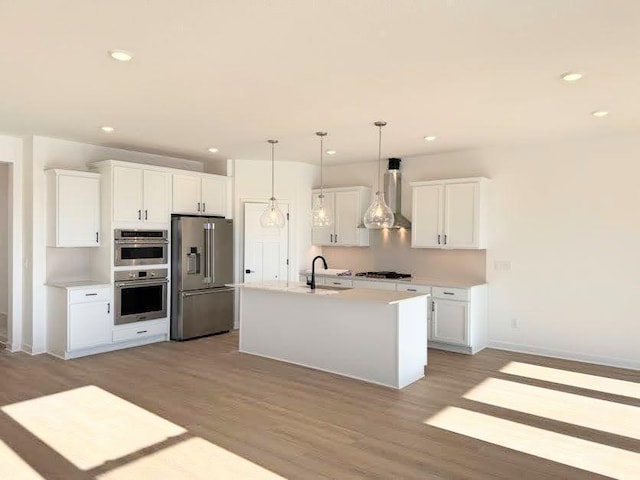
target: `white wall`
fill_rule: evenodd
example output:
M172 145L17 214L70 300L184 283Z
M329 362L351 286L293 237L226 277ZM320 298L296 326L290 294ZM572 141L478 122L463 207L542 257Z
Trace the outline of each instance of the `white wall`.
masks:
M275 196L280 201L289 203L290 223L290 237L289 241L290 255L290 279L297 281L298 271L310 264L312 257L320 251L311 245L310 215L311 211L311 189L319 175L319 167L297 162L275 162ZM243 277L244 223L243 205L245 201L267 201L271 196L271 162L248 160L234 160L233 165L234 195L234 208L236 267L236 281L241 281Z
M46 184L44 170L50 168L60 168L88 170L88 164L97 161L110 159L157 165L196 171L204 170L201 162L140 152L104 147L63 140L41 137L31 137L25 140L24 159L24 206L25 256L24 308L25 318L23 336L23 345L25 350L31 353L40 353L46 351L46 290L44 286L47 279L47 264L54 267L75 262L75 270L64 269L63 274L67 276L74 271L78 276L89 275L90 270L88 263L91 259L91 249L74 249L74 252L46 247Z
M636 368L640 368L640 323L637 318L638 270L640 263L640 196L637 184L640 177L640 135L617 135L601 138L585 138L523 146L459 152L405 159L402 163L403 179L403 212L411 219L409 181L476 176L486 176L492 179L490 187L490 243L487 252L487 277L490 284L490 342L497 347ZM375 180L375 163L328 167L324 173L327 186L370 184ZM493 262L509 260L512 266L510 271L495 271ZM510 327L513 318L518 320L519 328Z

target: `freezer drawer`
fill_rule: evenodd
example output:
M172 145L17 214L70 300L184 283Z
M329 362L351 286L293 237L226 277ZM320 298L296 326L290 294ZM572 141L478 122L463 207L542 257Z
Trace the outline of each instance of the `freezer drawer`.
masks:
M171 340L184 340L227 331L233 329L234 317L234 289L230 288L180 292L177 299L177 310L172 319L171 328Z

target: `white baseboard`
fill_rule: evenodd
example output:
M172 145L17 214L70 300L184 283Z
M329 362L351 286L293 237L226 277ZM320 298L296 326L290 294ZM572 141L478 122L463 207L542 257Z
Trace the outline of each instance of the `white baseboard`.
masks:
M640 370L640 361L611 357L606 357L553 349L527 345L496 341L490 341L488 347L497 349L521 353L538 355L542 356L562 359L603 365L636 370Z
M31 355L37 355L41 354L46 353L46 349L41 348L39 349L34 349L32 345L28 344L23 344L22 347L22 351L23 351Z

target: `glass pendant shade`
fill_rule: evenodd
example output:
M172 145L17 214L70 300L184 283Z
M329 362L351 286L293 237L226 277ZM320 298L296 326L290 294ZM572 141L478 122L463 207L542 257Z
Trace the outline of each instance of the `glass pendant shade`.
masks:
M261 226L265 228L282 228L285 226L286 220L285 216L280 209L274 194L274 151L275 145L279 140L267 140L271 145L271 156L272 170L271 174L272 188L272 195L267 206L267 207L261 215L260 220Z
M394 213L386 203L382 192L377 192L374 200L365 213L364 218L364 224L367 229L377 229L390 228L393 226L395 219Z
M316 199L312 211L312 227L324 227L332 225L333 221L332 213L329 208L328 209L324 200L324 195L320 194Z
M379 128L378 171L378 189L374 200L365 213L363 220L364 225L368 229L378 229L391 228L393 225L395 220L395 216L393 212L386 202L384 197L384 193L380 191L380 178L381 174L380 170L381 160L381 147L382 129L387 123L383 121L378 121L373 124Z
M328 208L325 201L325 197L323 193L323 155L324 149L323 144L323 140L327 133L320 131L315 133L320 139L320 193L314 202L312 209L312 214L311 219L312 227L326 227L332 225L333 221L333 213L330 208Z
M262 214L260 218L260 223L262 227L267 228L284 228L286 219L284 215L277 204L277 200L273 197L272 197L269 202L268 206Z

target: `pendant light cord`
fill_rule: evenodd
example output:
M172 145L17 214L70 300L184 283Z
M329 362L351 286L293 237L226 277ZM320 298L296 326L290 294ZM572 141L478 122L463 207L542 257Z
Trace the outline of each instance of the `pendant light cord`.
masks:
M381 169L381 143L382 129L382 125L379 125L379 140L378 169L378 189L377 193L379 194L380 193L380 189Z
M324 135L320 135L320 152L321 170L320 174L321 178L320 198L323 198L323 139Z
M274 155L275 143L272 143L272 156L271 154L272 160L272 200L274 197Z

